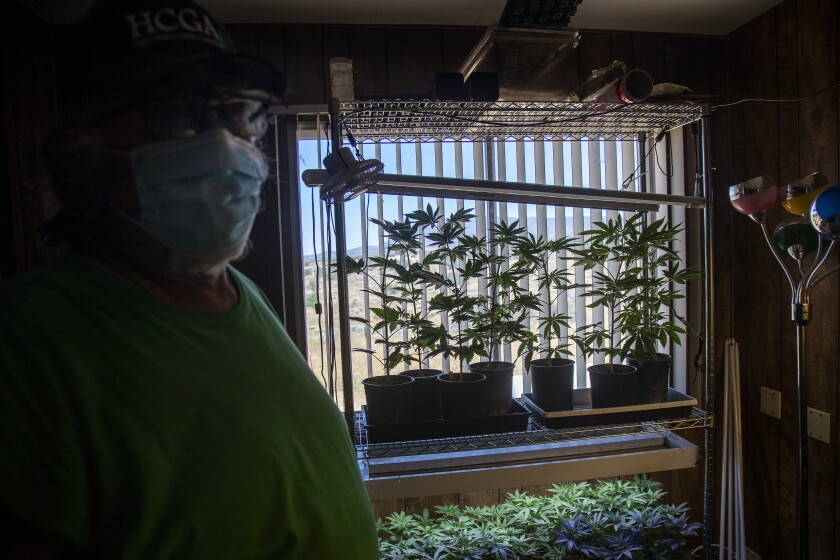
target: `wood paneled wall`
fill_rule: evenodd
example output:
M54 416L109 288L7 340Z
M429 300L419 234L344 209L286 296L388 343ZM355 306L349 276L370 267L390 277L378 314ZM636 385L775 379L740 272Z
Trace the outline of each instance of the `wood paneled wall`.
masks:
M734 336L740 344L745 449L746 523L748 545L765 559L792 559L796 557L797 467L798 442L795 331L790 316L790 291L757 226L728 208L726 186L763 174L770 174L782 183L819 170L834 184L840 179L837 154L840 150L838 88L796 103L747 103L715 112L713 123L726 140L718 144L718 173L714 184L718 195L716 259L719 273L719 336ZM756 98L794 98L809 95L840 81L838 47L840 9L836 0L789 0L726 37L726 74L729 99ZM839 350L840 343L837 275L819 284L812 294L813 319L807 330L808 405L832 415L831 444L809 439L810 547L812 558L840 558L840 492L837 484L840 447L837 443ZM760 387L782 391L782 420L777 420L760 412ZM786 215L778 207L767 217L771 228ZM828 266L838 264L836 254Z

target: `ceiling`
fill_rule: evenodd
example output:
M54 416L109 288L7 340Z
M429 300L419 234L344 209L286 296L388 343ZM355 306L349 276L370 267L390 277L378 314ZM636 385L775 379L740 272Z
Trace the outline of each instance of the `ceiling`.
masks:
M484 27L498 23L507 0L198 0L225 23L288 23L404 25L459 25ZM783 0L583 0L569 25L574 28L700 34L725 35L781 2ZM28 0L27 4L47 21L65 23L73 21L86 11L92 0Z
M258 22L364 24L395 24L487 26L497 24L507 1L503 0L204 0L204 4L226 22ZM776 5L783 0L582 0L569 25L573 28L725 35Z

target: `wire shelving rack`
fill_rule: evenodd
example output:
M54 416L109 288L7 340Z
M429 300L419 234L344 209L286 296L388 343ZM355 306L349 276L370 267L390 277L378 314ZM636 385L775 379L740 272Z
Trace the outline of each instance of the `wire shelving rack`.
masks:
M363 413L356 412L354 427L357 457L361 462L390 457L411 456L505 448L580 440L604 438L619 436L661 432L670 432L689 429L711 427L712 417L697 407L693 407L690 416L668 420L607 424L574 428L550 429L545 427L535 417L531 416L526 431L409 441L381 443L369 443Z
M701 116L701 106L692 104L654 103L623 104L539 102L468 102L424 101L366 101L340 103L340 121L360 142L391 141L418 139L422 141L493 137L501 138L521 136L571 140L594 138L615 139L633 139L640 133L655 134L664 129L670 130L698 120Z
M704 428L704 553L709 558L711 551L712 502L714 458L714 341L712 245L713 235L711 176L709 106L690 103L650 103L628 104L529 102L359 101L340 103L334 100L330 103L331 140L334 146L340 146L343 134L350 134L357 143L414 141L425 142L518 137L560 140L634 140L642 142L652 135L659 137L665 132L699 121L699 162L701 189L695 194L706 202L702 206L702 256L704 279L702 302L704 340L703 387L702 406L693 408L690 416L675 420L608 425L558 430L546 428L531 418L526 432L386 444L369 442L352 401L352 363L348 345L350 334L346 287L346 272L342 265L346 255L346 241L343 236L344 217L342 204L335 204L339 285L345 286L339 293L339 322L345 413L350 429L355 431L358 457L363 462L379 458L485 449L591 439L651 432L667 432L692 428ZM691 206L675 196L668 204ZM597 200L599 195L594 188L587 200ZM488 170L494 164L487 158Z

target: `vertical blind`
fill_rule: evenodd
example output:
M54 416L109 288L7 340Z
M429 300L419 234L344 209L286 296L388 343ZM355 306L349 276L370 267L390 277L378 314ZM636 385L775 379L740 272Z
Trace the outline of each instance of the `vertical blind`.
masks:
M678 195L686 194L683 166L682 129L675 129L659 144L650 139L603 140L599 139L570 140L525 137L484 139L385 141L358 144L364 158L374 157L384 162L386 173L510 181L612 190L624 189ZM616 218L620 211L513 203L461 200L367 193L347 203L347 245L349 254L361 247L357 255L366 261L373 254L384 256L387 241L381 228L368 220L403 220L407 213L430 204L441 209L444 216L464 207L473 208L476 216L471 226L478 237L485 237L492 223L517 221L537 237L551 239L578 235L596 222ZM604 320L602 309L586 307L592 299L584 296L585 288L578 287L571 290L556 303L560 311L572 316L572 328ZM321 270L328 270L330 265L322 260L327 253L327 229L322 206L302 233L311 245L303 253L321 253ZM320 167L326 148L326 142L300 136L301 169ZM680 391L686 391L687 343L680 346L660 349L673 356L673 387ZM316 329L309 325L310 366L320 356L320 365L333 363L334 349L328 343L325 349ZM603 356L596 356L588 363L577 348L570 344L576 363L576 387L587 387L586 365L603 362ZM672 225L684 224L686 217L684 207L662 205L650 218L664 218ZM591 276L581 267L573 267L565 254L558 254L553 266L566 268L576 285L584 284ZM357 327L350 345L376 351L370 327ZM351 309L351 314L371 319L368 278L363 278L359 309ZM381 374L381 365L368 354L363 356L361 371L354 371L354 378ZM536 329L541 315L547 314L548 289L544 288L539 293L542 309L531 313L527 320L531 329ZM306 291L320 290L320 301L336 296L324 276L319 283L306 282ZM310 206L318 205L317 189L308 189L301 181L303 214L307 215ZM427 358L424 365L448 371L459 367L447 358L438 357L431 361ZM520 360L515 373L521 376L515 392L527 392L530 388ZM682 231L674 246L687 262L685 231ZM515 350L506 344L498 357L508 362L515 354ZM687 300L681 299L676 302L676 313L686 318ZM479 294L486 294L486 281L482 279L472 288ZM425 310L430 296L424 295L420 305ZM439 319L447 327L449 320L445 313ZM529 279L521 279L523 289L528 289ZM569 333L565 328L561 338L565 340Z

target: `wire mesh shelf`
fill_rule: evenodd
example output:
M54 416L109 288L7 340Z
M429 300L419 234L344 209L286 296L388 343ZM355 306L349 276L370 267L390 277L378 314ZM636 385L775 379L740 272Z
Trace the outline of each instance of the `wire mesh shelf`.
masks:
M479 435L404 442L382 443L368 443L362 412L357 412L355 416L355 437L357 456L362 461L383 458L494 449L592 439L710 427L712 422L712 416L705 413L697 407L693 407L690 416L676 419L591 426L574 428L548 429L541 424L532 416L526 431Z
M625 104L553 102L524 102L380 101L360 101L340 103L340 122L361 142L413 140L423 141L494 137L504 138L520 136L569 140L601 138L606 139L634 139L641 133L657 133L664 129L671 130L698 120L702 117L702 106L689 103L647 103Z

